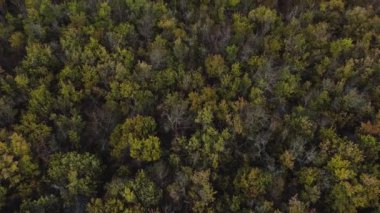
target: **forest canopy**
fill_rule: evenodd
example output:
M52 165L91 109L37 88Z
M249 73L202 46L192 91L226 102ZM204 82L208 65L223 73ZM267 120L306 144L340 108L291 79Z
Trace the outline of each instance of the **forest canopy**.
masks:
M81 212L100 213L137 212L286 212L293 213L316 212L380 212L380 2L375 0L91 0L0 0L0 212Z

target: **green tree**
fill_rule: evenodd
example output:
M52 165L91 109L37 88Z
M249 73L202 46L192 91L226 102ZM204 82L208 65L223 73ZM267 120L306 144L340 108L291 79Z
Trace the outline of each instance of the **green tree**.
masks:
M100 160L95 156L88 153L80 154L76 152L70 152L66 153L59 153L52 155L48 165L47 176L47 180L51 187L59 191L60 195L64 201L66 205L70 206L72 205L79 209L79 196L91 197L91 196L95 195L98 185L99 178L103 169Z
M139 171L134 179L131 184L132 185L132 189L136 196L139 201L142 205L147 207L149 206L153 206L158 204L162 197L162 190L146 175L144 171Z
M0 152L1 156L0 165L0 176L1 202L2 206L7 205L7 201L12 203L16 200L13 199L24 199L30 197L32 193L36 190L37 185L37 179L39 175L38 164L33 160L32 155L31 147L23 137L16 133L12 133L14 134L10 135L7 142L0 142Z
M159 159L161 155L160 141L158 137L154 136L156 127L156 124L153 118L139 115L132 118L127 118L123 125L118 125L113 132L111 136L110 142L113 147L112 154L115 158L121 160L124 158L125 152L128 148L130 151L130 156L135 159L143 161L154 161Z
M222 75L223 73L227 71L227 68L224 61L223 57L220 55L214 55L207 57L207 58L205 62L206 70L207 74L211 77L218 77Z
M189 195L192 201L192 210L195 212L202 212L207 211L212 209L210 208L212 204L215 200L215 196L216 192L213 187L212 183L210 181L210 175L211 175L209 170L205 170L201 171L196 171L191 177L192 184L189 193Z
M272 180L272 178L271 174L259 168L241 168L237 173L233 182L236 190L240 191L246 196L251 199L259 197L266 193L268 189L268 187Z

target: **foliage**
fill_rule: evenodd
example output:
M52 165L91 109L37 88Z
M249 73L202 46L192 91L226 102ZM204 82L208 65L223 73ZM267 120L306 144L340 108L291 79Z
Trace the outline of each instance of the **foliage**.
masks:
M379 0L296 0L203 0L199 1L139 0L74 0L0 0L0 212L282 212L378 212L380 208L380 31Z

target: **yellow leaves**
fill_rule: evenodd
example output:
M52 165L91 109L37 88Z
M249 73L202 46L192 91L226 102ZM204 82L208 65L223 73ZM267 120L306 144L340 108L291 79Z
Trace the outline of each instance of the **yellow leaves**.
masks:
M330 0L326 2L326 1L321 2L320 7L321 11L326 12L327 8L328 10L332 10L343 11L345 6L344 1L345 0Z
M54 103L54 101L52 95L49 90L45 85L42 85L32 91L31 92L31 97L29 101L29 110L33 112L38 115L47 117L49 115Z
M176 38L177 38L175 42L176 45L179 45L178 41L182 41L180 40L186 38L187 35L185 30L180 28L177 28L173 30L173 32ZM188 48L181 42L183 44L182 47L184 48Z
M160 141L158 137L154 136L150 136L146 139L140 140L135 139L129 142L130 144L130 156L133 158L146 161L154 161L159 159L161 155L160 145Z
M189 154L189 158L193 158L194 162L198 162L201 164L210 164L213 168L217 168L222 160L222 155L225 150L225 143L229 140L231 136L228 130L219 131L214 128L210 126L206 125L202 130L198 131L189 139L187 145L184 140L179 140L185 148Z
M82 81L84 85L85 92L88 94L92 93L91 92L99 81L100 81L100 78L98 73L95 67L85 65L83 66L82 75Z
M1 179L6 180L17 174L18 169L18 163L15 159L14 161L14 156L7 154L2 154L2 156L0 156L0 169Z
M290 72L288 68L286 68L282 71L281 76L281 80L276 84L275 89L276 95L279 97L290 97L294 95L294 94L298 92L299 84L300 80L301 80L299 75L293 74Z
M254 68L257 69L263 66L267 63L267 61L264 56L255 56L257 55L253 56L249 59L248 64L249 65Z
M233 20L233 28L236 33L234 34L237 36L245 35L249 33L253 28L253 25L250 23L248 18L247 17L237 13L234 13L232 18Z
M64 154L58 153L51 155L48 167L47 174L47 180L53 185L54 185L60 189L61 196L66 204L72 203L74 197L79 195L88 196L93 196L98 183L98 178L101 174L103 168L98 158L94 155L87 153L80 154L76 152L68 152Z
M356 183L352 183L345 181L339 184L343 187L346 194L350 199L353 205L357 208L359 207L362 208L368 207L369 203L374 200L373 199L366 196L366 191L370 188L368 188L361 184Z
M130 208L126 209L124 205L120 200L112 198L107 200L103 202L101 199L97 198L96 199L92 198L90 202L88 203L87 208L87 212L96 213L103 213L107 212L111 213L122 212L127 213L125 212L130 212Z
M265 100L264 93L260 88L256 87L252 87L250 93L249 97L251 102L254 106L260 105L265 103Z
M136 71L138 71L142 73L146 73L151 71L152 67L152 65L150 65L144 61L138 61L137 65L136 66Z
M104 19L109 18L109 17L111 13L111 8L108 4L107 2L102 2L104 3L101 3L99 8L98 15L99 17Z
M27 72L32 72L36 70L32 68L42 67L43 66L50 67L55 64L54 63L56 59L53 55L53 51L51 47L49 45L37 43L28 43L27 47L26 48L27 54L26 58L22 62L23 67L26 69L32 69ZM30 73L33 74L35 73Z
M158 26L164 29L168 29L169 30L175 28L176 24L176 19L173 17L169 18L166 18L162 19L158 22Z
M77 90L71 81L65 82L62 80L61 79L59 83L60 89L59 93L65 102L66 100L74 103L78 103L84 96L83 91L81 90Z
M131 157L139 160L148 161L154 161L159 159L161 155L160 142L159 138L153 135L156 127L156 124L153 118L145 116L138 116L126 120L125 123L116 127L111 135L110 142L114 149L111 152L113 156L119 159L122 158L122 154L129 148Z
M346 52L354 46L353 41L351 38L343 38L335 41L331 42L330 48L330 52L331 52L333 57L335 57L339 56L339 54Z
M317 168L309 167L301 170L298 176L300 180L300 182L306 185L307 186L311 186L316 183L317 183L320 177L320 172Z
M293 170L295 157L293 155L289 150L287 150L280 156L280 160L282 164L282 165L291 170Z
M283 45L283 44L280 39L281 38L268 36L264 38L264 47L265 55L267 55L271 57L279 56L279 53Z
M354 70L353 69L355 64L353 59L351 57L344 65L336 70L336 76L341 79L341 78L346 79L347 79L352 76L353 76L354 72Z
M15 133L10 136L11 141L11 149L13 153L17 156L22 156L29 155L30 153L30 149L29 145L25 140L25 139L16 133Z
M121 97L126 98L132 98L133 96L134 91L138 88L135 87L137 86L133 84L128 82L124 82L120 84L120 91Z
M208 105L212 107L214 107L216 104L216 100L217 96L216 91L214 88L208 87L206 87L202 89L201 93L193 92L192 91L189 95L189 99L191 103L191 107L190 109L194 111L197 111L201 109L203 105Z
M223 57L220 55L212 55L208 56L205 62L206 71L209 76L212 77L218 77L222 75L223 73L227 71L227 68L224 61Z
M269 184L270 184L272 180L272 176L268 173L264 171L259 168L244 168L239 170L235 178L234 182L234 186L239 189L243 191L247 196L251 198L255 198L265 193Z
M327 166L331 171L336 178L341 181L346 180L348 180L355 177L356 175L356 174L351 168L351 163L347 160L342 159L341 156L337 155L336 155L328 162Z
M297 134L301 135L305 137L310 138L312 137L315 129L315 125L313 121L308 116L304 115L306 110L302 107L297 107L296 110L289 115L285 115L285 122L294 132L298 132Z
M8 148L6 144L7 143L0 142L0 155L2 155L8 152L9 149Z
M279 18L277 15L276 11L268 8L264 6L260 6L249 12L248 17L253 20L258 22L259 23L268 23L270 24L276 22Z
M364 159L363 152L359 147L358 145L353 143L352 141L348 141L347 139L343 139L338 136L334 131L333 129L322 129L321 132L322 142L320 143L320 147L323 153L330 155L330 156L336 154L340 156L344 159L346 159L355 164L362 162Z
M195 122L203 125L208 125L212 123L214 117L212 112L211 107L207 106L202 109L203 110L198 111L197 118L196 116Z
M123 191L121 195L126 201L126 202L130 203L134 203L136 200L136 196L134 192L132 191L130 187L126 186Z
M9 39L10 45L12 48L17 49L21 49L24 44L24 39L25 39L23 34L20 32L17 32L13 33Z
M37 165L32 162L30 155L30 149L29 145L25 140L25 139L16 133L15 133L10 136L10 143L8 147L7 144L0 142L0 155L1 153L0 162L0 168L1 178L5 179L9 179L12 185L16 184L23 178L35 175L37 170ZM24 175L21 177L20 175Z
M130 182L133 191L139 201L145 206L154 206L158 204L162 196L162 191L151 179L144 171L145 170L139 170L135 179L131 182Z
M347 180L353 177L354 177L355 173L351 170L343 168L342 168L335 170L334 173L337 178L342 181L343 180Z
M377 206L379 201L380 189L380 183L379 179L374 176L369 174L363 173L360 178L352 181L346 180L341 181L334 186L331 193L331 198L333 202L332 208L340 210L349 210L353 211L358 208L369 208Z
M240 115L233 115L232 122L232 126L234 130L234 132L235 132L240 135L243 133L243 129L244 129L241 118L240 119Z
M228 5L232 7L233 7L237 6L240 2L240 0L228 0Z

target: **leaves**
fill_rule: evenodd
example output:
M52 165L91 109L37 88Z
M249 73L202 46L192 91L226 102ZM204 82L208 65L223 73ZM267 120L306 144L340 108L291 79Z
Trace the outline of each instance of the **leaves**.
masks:
M111 1L56 1L44 0L0 1L0 212L275 212L375 212L379 209L380 95L380 33L379 3L373 0L351 1L335 0L313 1L210 0L188 1L115 0Z
M59 153L52 156L50 160L47 173L49 182L51 183L53 188L57 188L60 192L66 203L74 202L75 196L81 195L86 196L91 196L95 193L99 176L100 176L102 171L102 167L101 163L95 156L88 153L81 154L74 152L70 152L65 154Z
M111 136L111 142L114 146L113 155L117 158L121 159L124 151L128 148L130 149L130 156L133 158L144 161L154 161L159 159L161 155L160 143L160 139L153 135L156 128L156 124L153 118L139 115L133 118L127 119L123 125L117 127L114 131Z

